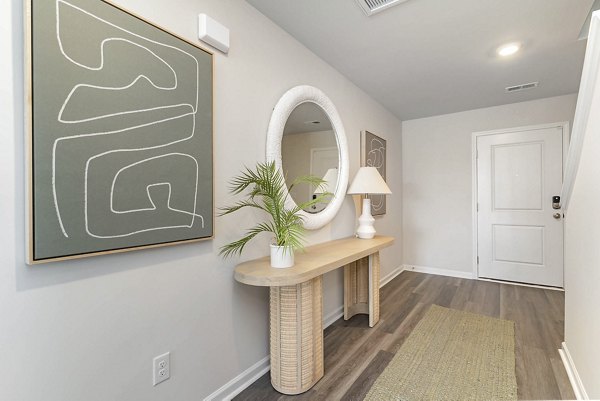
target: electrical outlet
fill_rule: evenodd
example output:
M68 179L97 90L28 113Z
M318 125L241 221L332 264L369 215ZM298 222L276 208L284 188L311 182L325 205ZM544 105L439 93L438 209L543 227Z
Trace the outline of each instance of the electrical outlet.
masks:
M170 378L170 352L166 353L158 356L153 359L153 385L155 386L160 383Z

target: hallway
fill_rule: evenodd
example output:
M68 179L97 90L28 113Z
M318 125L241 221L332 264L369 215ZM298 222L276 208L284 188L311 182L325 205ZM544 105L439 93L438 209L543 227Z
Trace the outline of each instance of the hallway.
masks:
M269 372L235 398L239 401L244 400L362 400L377 377L384 369L428 308L432 304L509 320L515 321L516 373L519 399L574 399L574 395L558 352L564 337L564 293L559 291L425 274L405 271L381 289L381 321L372 329L368 329L367 315L358 315L348 321L340 319L326 329L324 335L325 361L325 376L309 392L293 397L279 394L271 387Z

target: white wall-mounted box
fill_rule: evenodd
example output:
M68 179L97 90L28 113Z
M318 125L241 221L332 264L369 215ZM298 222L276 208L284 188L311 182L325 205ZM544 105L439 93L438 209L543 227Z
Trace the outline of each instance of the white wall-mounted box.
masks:
M230 43L229 36L229 29L205 14L201 13L198 19L198 33L199 39L225 53L228 52Z

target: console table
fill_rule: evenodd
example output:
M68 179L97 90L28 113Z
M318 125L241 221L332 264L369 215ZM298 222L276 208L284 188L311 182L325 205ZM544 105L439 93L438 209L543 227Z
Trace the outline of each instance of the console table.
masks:
M393 237L377 236L372 239L345 238L307 247L304 252L295 252L295 266L288 268L272 268L268 257L245 262L236 266L234 276L237 281L249 285L270 287L270 345L271 381L274 388L281 393L292 395L304 392L311 388L324 375L322 308L322 275L343 266L344 270L344 320L358 314L369 314L369 327L374 326L379 320L379 280L380 272L379 250L391 245L394 241Z

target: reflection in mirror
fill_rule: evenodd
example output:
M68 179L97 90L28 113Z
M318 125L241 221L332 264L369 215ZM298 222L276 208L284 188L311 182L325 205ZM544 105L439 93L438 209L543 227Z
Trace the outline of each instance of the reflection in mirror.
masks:
M309 201L322 192L335 193L338 179L339 153L335 134L330 120L322 108L314 103L307 102L299 105L292 111L285 125L281 146L282 166L288 188L289 189L294 179L301 176L312 175L322 178L326 183L319 188L315 188L306 184L294 185L289 192L293 200L298 204ZM328 201L313 206L305 212L317 213L323 210L327 205Z

